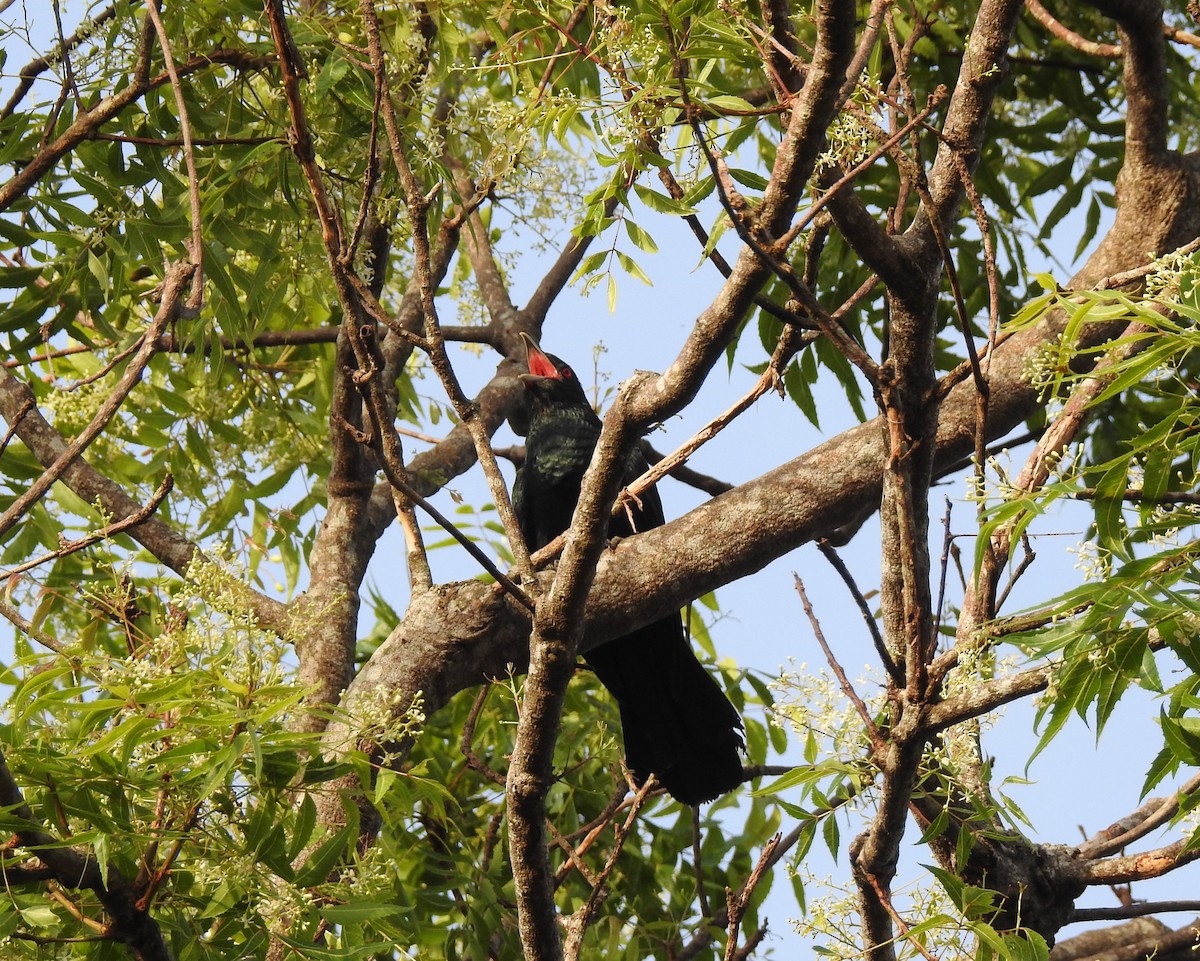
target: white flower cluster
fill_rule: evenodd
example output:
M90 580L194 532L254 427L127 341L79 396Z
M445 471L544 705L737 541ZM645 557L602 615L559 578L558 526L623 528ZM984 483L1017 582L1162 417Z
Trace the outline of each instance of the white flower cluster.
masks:
M1193 847L1200 839L1200 806L1191 806L1180 816L1176 822L1184 837L1190 839L1189 847Z
M338 896L347 901L369 901L390 898L394 886L395 864L390 853L384 850L383 845L376 844L358 853L354 864L345 866L338 875Z
M930 744L924 762L928 767L939 769L952 776L978 768L983 761L979 737L981 733L994 726L1004 714L1003 709L997 709L965 723L957 724L945 730L938 739ZM1021 667L1020 657L1014 652L998 659L993 646L981 644L960 650L957 663L947 674L942 687L946 697L975 690L981 683L1016 673ZM970 795L967 785L959 785Z
M598 47L603 50L605 60L610 63L624 61L632 64L647 65L654 63L667 54L663 40L649 23L640 30L635 29L630 8L623 6L615 7L603 0L599 0L595 5Z
M295 925L312 907L316 899L312 891L289 884L272 874L269 879L273 884L261 893L253 905L253 909L262 919L268 930L286 930Z
M258 869L253 856L226 850L218 860L206 857L193 859L186 862L187 869L191 872L194 881L199 887L215 889L231 878L252 878ZM222 818L215 812L206 818L206 826L211 833Z
M808 900L804 919L788 919L798 934L819 946L820 955L835 961L856 961L863 957L860 905L857 892L826 877L818 877L806 871L802 877L805 888L825 892ZM904 889L893 892L894 903L901 914L911 918L941 919L942 924L922 928L920 947L901 937L894 946L898 961L924 957L964 958L974 956L973 937L966 926L955 921L959 913L942 886L927 877Z
M489 132L489 141L492 147L486 159L484 170L485 177L499 182L512 172L525 158L526 151L532 139L532 133L529 126L530 110L512 100L491 100L486 105L483 118Z
M1054 341L1044 342L1028 350L1022 357L1022 378L1037 391L1039 398L1044 401L1055 394L1064 374L1062 338L1060 334Z
M818 157L816 169L836 167L844 169L852 168L869 156L874 149L874 133L857 117L847 112L841 112L828 129L828 148Z
M150 657L132 658L103 662L96 668L96 678L100 686L115 694L127 697L132 699L153 689L157 684L175 673L175 666L168 661Z
M50 392L40 403L41 409L51 415L51 419L58 430L68 436L79 433L92 419L111 391L111 385L102 378L91 383L80 385L73 390L57 389Z
M821 757L858 757L868 744L861 717L835 678L827 671L807 672L805 664L788 666L770 686L779 693L771 719L776 723L787 723L800 737L816 739ZM878 716L884 705L885 693L881 685L867 677L855 680L855 687L873 715ZM863 690L874 686L874 693L863 695Z
M425 723L424 702L423 692L418 691L410 699L402 690L393 690L381 685L369 690L355 700L351 707L351 726L359 740L367 740L385 744L402 742L416 735Z
M236 883L250 909L262 919L265 927L272 930L286 930L300 920L314 905L317 897L312 891L290 884L262 865L254 857L230 848L223 851L220 858L197 858L186 863L196 886L210 896L226 885Z
M1082 572L1086 581L1097 582L1105 580L1112 573L1112 558L1109 552L1101 549L1095 541L1090 539L1080 542L1077 546L1067 548L1067 552L1077 557L1074 567Z
M806 891L812 889L824 892L816 897L806 897L806 910L803 918L792 918L788 921L805 941L820 945L821 955L834 961L848 961L862 957L862 951L858 917L859 900L856 893L836 884L831 877L817 877L806 868L800 873L793 868L792 873L800 876Z
M960 650L956 665L947 673L943 688L946 697L974 689L981 681L990 680L1012 674L1019 668L1019 659L1016 653L997 659L994 647L981 645Z
M1195 287L1200 281L1200 264L1195 253L1185 254L1175 251L1156 259L1153 264L1153 271L1146 276L1146 293L1153 298L1167 291L1177 291L1184 286Z

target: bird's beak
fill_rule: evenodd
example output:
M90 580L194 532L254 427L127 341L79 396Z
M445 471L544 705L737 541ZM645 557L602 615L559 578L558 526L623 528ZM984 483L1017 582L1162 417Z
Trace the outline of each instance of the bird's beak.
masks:
M527 334L522 331L521 336L526 345L528 373L519 375L520 379L528 386L531 382L548 379L561 379L561 376L552 360L544 353L536 342Z

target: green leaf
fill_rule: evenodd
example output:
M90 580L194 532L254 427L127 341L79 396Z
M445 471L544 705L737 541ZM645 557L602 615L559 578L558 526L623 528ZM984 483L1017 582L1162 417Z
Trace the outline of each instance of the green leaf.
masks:
M573 276L571 281L574 281L594 273L604 264L609 255L607 251L601 251L589 255L583 260Z
M43 269L39 267L26 267L5 265L0 267L0 288L26 288L34 284L43 275Z
M1115 464L1109 468L1097 483L1094 504L1097 540L1101 548L1116 556L1129 556L1125 536L1126 530L1123 522L1124 494L1128 486L1129 465L1127 460Z
M678 201L664 194L652 190L639 184L635 184L634 189L637 196L645 206L654 211L660 213L678 216L687 216L696 213L696 209L688 204Z
M620 251L615 251L616 258L623 269L632 276L640 280L648 286L653 286L652 282L639 265L627 255ZM613 308L610 303L610 310Z
M1200 765L1200 717L1170 718L1163 710L1160 714L1160 725L1164 733L1166 746L1176 761L1192 766Z
M322 915L333 924L360 924L364 922L397 915L412 909L396 904L365 901L342 904L332 904L323 906L321 910Z
M721 95L707 99L707 105L712 109L719 112L754 113L757 108L745 99L731 95Z
M632 242L640 249L650 254L657 253L658 247L650 234L627 217L624 221L626 231Z
M840 826L839 828L837 817L832 815L824 818L822 828L822 834L831 858L837 862L840 849Z
M754 190L765 191L769 183L768 179L760 174L754 171L737 168L730 168L729 172L731 176L737 183Z
M357 819L352 823L348 823L332 833L310 854L297 874L294 882L299 888L308 887L325 882L335 867L350 851L357 835Z

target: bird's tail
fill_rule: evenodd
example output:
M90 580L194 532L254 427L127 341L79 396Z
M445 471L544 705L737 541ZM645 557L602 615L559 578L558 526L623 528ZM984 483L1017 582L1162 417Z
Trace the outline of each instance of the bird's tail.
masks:
M741 755L744 746L741 718L722 690L696 658L684 634L678 615L649 625L588 652L584 657L608 690L614 695L620 707L627 763L639 785L653 772L671 796L688 805L709 801L743 783Z

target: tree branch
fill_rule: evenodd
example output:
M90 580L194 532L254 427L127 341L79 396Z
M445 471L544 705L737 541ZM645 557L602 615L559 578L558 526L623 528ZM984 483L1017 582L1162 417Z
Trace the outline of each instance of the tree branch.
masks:
M42 466L50 470L58 462L66 462L59 479L88 504L99 502L104 511L118 521L138 515L144 507L117 484L90 465L79 449L75 450L36 408L36 401L29 387L6 370L0 370L0 413L15 429L16 434ZM196 546L166 523L151 517L128 528L128 533L166 566L180 574L184 574L197 552ZM286 629L286 609L283 604L258 592L247 589L246 600L261 626L282 635ZM177 300L190 266L182 265L174 279L173 288ZM153 337L143 342L143 349L152 344Z
M129 394L140 381L146 366L154 354L157 340L168 323L176 318L181 305L183 286L192 276L194 269L193 265L177 262L168 268L163 281L162 300L147 330L139 340L140 346L118 383L105 399L91 421L69 445L47 466L41 476L0 515L0 537L12 527L50 488L82 454L101 433ZM6 371L3 377L12 378Z
M1190 863L1200 858L1200 849L1188 849L1188 839L1182 839L1163 847L1133 855L1102 860L1094 860L1082 867L1082 875L1088 885L1108 885L1133 882L1161 876L1185 864Z
M1090 858L1103 857L1117 852L1145 836L1153 830L1173 818L1178 811L1182 802L1200 791L1200 775L1195 775L1168 799L1157 798L1149 800L1133 814L1090 839L1079 847L1080 856Z
M1122 39L1123 58L1123 83L1127 101L1125 117L1125 138L1128 165L1161 164L1166 157L1170 128L1168 120L1169 88L1166 73L1166 39L1163 33L1162 4L1157 0L1088 0L1089 4L1105 15L1117 21Z
M1056 38L1076 49L1091 56L1110 58L1122 56L1123 51L1120 45L1101 43L1089 40L1070 29L1054 18L1039 0L1025 0L1026 8L1032 16Z
M53 872L56 882L66 888L92 890L111 917L104 929L105 935L126 945L139 961L171 961L172 954L160 928L147 912L137 906L135 893L116 865L110 864L103 871L95 857L62 845L58 839L36 827L36 820L8 766L5 756L0 753L0 805L32 826L15 832L19 844L28 849Z

